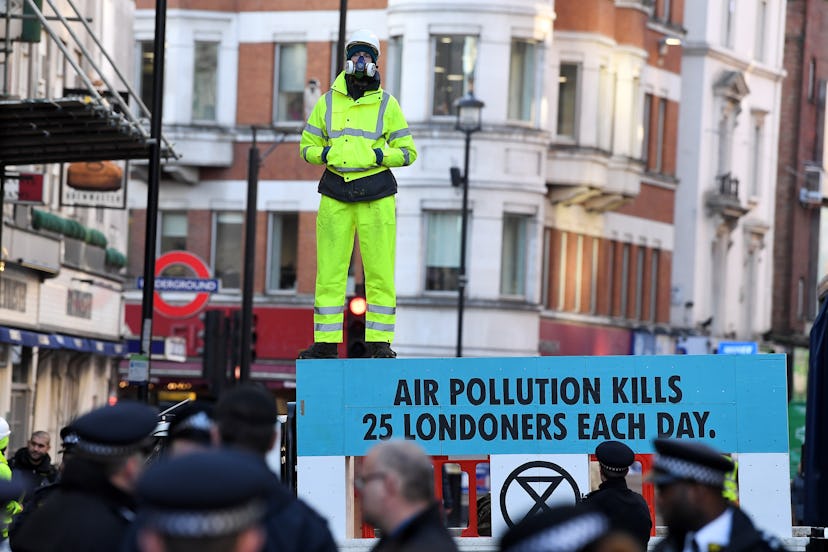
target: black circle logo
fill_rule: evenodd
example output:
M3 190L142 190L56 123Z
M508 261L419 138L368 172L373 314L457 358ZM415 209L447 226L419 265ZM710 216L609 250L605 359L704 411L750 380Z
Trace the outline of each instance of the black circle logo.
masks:
M510 528L523 519L550 509L549 503L558 504L580 502L581 496L577 483L569 473L555 463L543 461L533 461L521 465L511 472L505 481L500 494L500 504L502 516ZM521 497L525 495L529 497L529 501L523 500L519 502L533 504L527 512L521 513L518 519L513 519L518 512L509 513L507 505L507 496L510 491L510 485ZM535 472L530 475L520 475L530 470ZM564 481L569 485L561 485Z

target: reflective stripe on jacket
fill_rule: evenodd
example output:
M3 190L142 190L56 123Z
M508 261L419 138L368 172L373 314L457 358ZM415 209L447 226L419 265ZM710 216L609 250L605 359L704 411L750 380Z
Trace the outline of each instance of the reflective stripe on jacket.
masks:
M412 136L397 100L380 88L366 92L360 99L356 100L348 96L344 73L340 73L330 90L317 101L304 129L300 141L300 154L305 161L319 165L326 165L327 169L341 176L346 182L380 173L390 168L410 165L417 159L417 153Z

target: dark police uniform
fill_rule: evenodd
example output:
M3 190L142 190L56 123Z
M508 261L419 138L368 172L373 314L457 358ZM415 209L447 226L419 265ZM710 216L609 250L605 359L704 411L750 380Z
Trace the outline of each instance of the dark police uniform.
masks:
M139 531L148 530L155 531L168 541L176 541L177 550L199 550L204 546L200 539L231 538L250 528L260 527L264 538L262 524L267 508L267 485L271 475L267 467L250 453L214 449L185 455L160 462L152 466L142 475L136 487L136 494L139 504Z
M157 412L143 403L121 402L116 405L96 409L75 420L72 425L78 439L72 457L66 461L59 489L42 504L11 537L11 548L16 552L42 552L58 550L71 550L75 552L109 552L119 549L125 533L134 516L135 505L132 495L113 485L107 473L109 466L144 450L157 422Z
M419 513L392 533L381 538L371 552L457 552L457 545L444 525L436 502L434 505Z
M657 454L655 458L651 480L656 486L665 486L685 482L703 484L721 491L727 473L734 469L731 460L712 448L701 443L674 439L655 439L654 444ZM726 508L733 515L728 542L710 546L709 550L704 550L700 552L778 552L786 550L779 539L756 528L745 513L738 506L730 505ZM686 534L680 534L672 528L668 526L668 534L655 548L656 552L683 552Z
M617 441L607 441L596 447L596 456L604 476L599 488L587 496L583 501L591 507L601 510L607 515L615 526L630 533L646 548L650 537L652 522L649 507L642 496L628 488L625 477L634 460L634 452L626 445Z

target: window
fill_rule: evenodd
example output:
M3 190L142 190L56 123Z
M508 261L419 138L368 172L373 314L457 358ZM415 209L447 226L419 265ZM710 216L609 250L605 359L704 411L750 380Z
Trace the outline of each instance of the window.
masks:
M636 268L634 318L637 320L642 320L643 308L644 286L645 248L640 246L636 250Z
M568 232L561 232L560 236L559 259L558 298L558 303L557 310L564 310L566 297L566 287L568 271L567 266L567 255Z
M304 121L304 108L303 103L307 57L306 44L293 43L295 44L278 44L276 53L277 67L275 72L277 81L274 87L276 92L274 120L283 122L288 121Z
M220 212L215 214L215 227L213 247L213 265L214 277L221 280L221 289L240 289L240 282L241 268L243 261L243 241L242 237L243 217L242 212Z
M659 275L659 251L654 249L651 255L651 268L650 272L651 276L650 280L649 299L649 319L651 322L655 322L657 317Z
M195 57L193 83L192 118L195 121L216 121L217 107L217 76L218 54L218 42L197 42L195 44Z
M331 41L331 53L330 82L332 85L338 75L342 70L339 63L338 45L338 41ZM344 59L343 62L344 65Z
M807 95L809 101L814 101L816 94L816 62L815 58L811 58L809 62L807 88Z
M272 291L281 290L295 290L297 273L298 227L298 215L294 213L271 213L269 221L268 244L268 260L267 289Z
M599 244L599 240L593 237L592 242L591 262L590 285L589 313L596 314L597 304L598 274Z
M530 122L534 121L536 117L536 99L535 90L536 86L537 48L536 43L523 40L512 40L509 74L509 94L508 113L509 119Z
M762 177L761 162L762 164L763 136L763 118L758 116L753 119L753 129L751 158L751 170L752 176L749 183L750 189L750 196L759 198L762 188L761 183Z
M583 256L584 236L580 234L576 236L575 255L574 292L574 301L573 312L580 312L581 308L581 302L583 270Z
M757 0L757 11L755 33L755 50L754 55L756 60L763 62L765 61L765 41L768 39L765 35L766 31L766 23L768 3L767 0Z
M385 65L385 77L383 87L399 101L401 101L401 81L403 57L403 44L401 36L394 36L389 38L387 48L387 61Z
M454 115L454 102L472 89L474 84L474 75L477 59L477 37L461 35L439 35L434 37L435 47L433 108L433 115Z
M526 215L505 214L503 220L501 260L501 277L500 290L501 294L520 296L525 295L527 255L527 230L529 219Z
M671 0L662 0L661 9L661 18L663 22L669 23L671 22L672 14L672 4Z
M656 154L653 169L655 172L659 173L663 172L663 156L666 108L667 100L661 97L658 102L658 106L655 137L656 142L654 143Z
M542 305L547 308L551 307L550 300L550 286L551 274L550 270L552 239L552 228L545 228L543 233L542 264L541 300Z
M735 18L735 8L736 0L724 0L723 3L724 12L722 20L723 22L723 45L729 48L733 48L733 29Z
M600 116L596 117L598 147L606 152L612 150L612 142L614 126L614 96L615 96L613 75L611 74L606 66L601 66L599 70L598 109Z
M567 64L565 63L560 65L558 100L557 131L558 136L576 139L577 102L578 90L579 66L576 64Z
M650 135L651 137L650 126L651 114L653 98L652 94L645 94L644 101L642 119L642 129L643 131L641 145L641 158L644 162L646 167L649 168L650 146Z
M140 60L139 64L140 70L139 82L140 92L139 92L141 100L150 112L152 111L153 69L154 59L154 41L142 41L140 44Z
M161 213L161 229L159 241L159 255L176 250L187 250L187 237L188 229L187 212L183 211L165 211Z
M188 228L187 213L183 211L161 211L160 232L158 243L158 254L160 255L171 251L187 249L187 238ZM191 277L195 276L190 270L183 266L179 265L172 265L163 271L163 275L169 277Z
M458 282L460 251L461 225L461 214L457 212L429 212L427 216L426 271L426 291L449 291L458 289Z
M620 311L619 316L623 317L627 317L628 297L629 271L630 255L631 247L629 243L625 243L622 250L621 269L620 296Z

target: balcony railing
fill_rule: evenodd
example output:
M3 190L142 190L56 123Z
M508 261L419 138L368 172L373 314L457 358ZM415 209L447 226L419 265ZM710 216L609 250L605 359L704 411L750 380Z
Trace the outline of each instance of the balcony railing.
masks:
M738 200L739 194L739 180L733 176L729 171L728 173L722 174L716 177L718 184L719 193L723 196L729 196Z
M706 202L710 214L715 215L720 215L728 225L735 226L739 219L749 211L749 208L742 205L739 196L739 180L732 173L728 172L715 177L716 184L714 188L707 193Z

